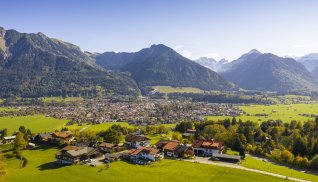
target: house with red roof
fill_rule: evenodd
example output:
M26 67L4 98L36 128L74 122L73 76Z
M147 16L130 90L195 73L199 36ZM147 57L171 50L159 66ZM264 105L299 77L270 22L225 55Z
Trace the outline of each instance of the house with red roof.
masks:
M53 139L60 143L64 143L73 141L74 138L72 132L70 131L63 131L61 132L55 132L52 134L52 138L55 138Z
M194 140L192 144L193 150L194 150L194 154L198 156L212 156L212 154L218 153L222 153L223 147L223 143L221 142L216 142L213 140Z
M188 158L193 156L194 155L192 147L181 143L181 142L173 140L167 141L163 140L161 140L156 143L156 147L162 151L166 157L181 158Z

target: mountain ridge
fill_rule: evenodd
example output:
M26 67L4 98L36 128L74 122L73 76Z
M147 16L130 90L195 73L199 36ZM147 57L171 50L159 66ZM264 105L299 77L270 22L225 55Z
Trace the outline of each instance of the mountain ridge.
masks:
M149 48L145 48L135 53L103 53L102 56L109 55L101 60L101 56L96 57L96 63L105 68L114 68L112 66L114 62L118 63L117 70L128 72L130 73L132 78L141 86L153 86L157 85L174 86L194 87L206 90L229 90L234 89L234 85L228 82L216 73L182 56L172 49L162 44L153 45ZM110 57L115 56L116 58Z
M25 97L53 96L70 95L75 96L85 94L94 95L101 90L105 93L118 94L127 94L138 95L139 90L135 82L125 75L121 74L108 73L96 65L94 61L81 51L79 47L72 44L56 39L52 39L41 33L34 34L22 33L15 30L6 30L2 27L0 38L1 45L0 56L0 73L1 79L0 97L9 97L15 95Z

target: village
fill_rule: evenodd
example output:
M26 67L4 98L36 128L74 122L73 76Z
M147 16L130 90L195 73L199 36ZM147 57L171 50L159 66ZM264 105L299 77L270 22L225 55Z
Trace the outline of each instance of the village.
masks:
M18 111L4 112L0 112L0 116L16 116L14 115L22 116L38 114L43 114L48 117L52 117L60 119L69 119L69 125L74 124L82 124L84 123L99 124L106 122L116 122L120 121L127 122L132 125L142 126L160 124L176 123L182 120L204 121L204 116L227 116L234 117L243 114L243 111L241 111L232 104L218 104L199 102L193 102L189 100L172 100L154 99L142 98L144 99L126 100L116 101L104 99L87 99L83 101L68 103L51 103L40 106L36 105L26 106L20 106Z
M52 145L61 147L60 153L55 153L56 165L87 164L91 166L103 165L104 164L109 167L109 163L121 160L131 163L141 165L148 165L153 162L159 161L165 158L183 160L194 160L198 157L203 157L209 160L214 160L235 163L239 163L241 160L241 156L237 155L233 155L223 154L224 145L221 141L194 139L192 143L188 144L171 138L166 140L162 139L158 140L154 145L150 145L150 140L147 136L138 134L136 132L126 135L123 143L119 143L117 144L104 141L99 142L87 140L85 142L78 140L79 138L75 137L71 131L55 131L57 132L44 133L40 133L31 137L27 143L25 150L34 148L39 145ZM3 137L2 144L8 144L12 143L17 139L17 135ZM188 137L189 135L194 136L195 130L188 129L184 136Z

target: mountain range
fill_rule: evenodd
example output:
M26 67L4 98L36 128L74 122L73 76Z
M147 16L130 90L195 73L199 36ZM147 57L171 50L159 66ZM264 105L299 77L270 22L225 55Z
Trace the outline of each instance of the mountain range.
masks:
M14 30L6 30L0 27L0 86L0 97L20 96L25 97L56 96L66 95L70 96L87 95L95 95L99 93L116 94L126 94L137 95L141 92L133 79L129 78L126 74L111 73L104 70L95 64L95 60L93 60L79 49L80 48L72 44L56 39L49 38L42 33L32 34L20 33Z
M270 53L262 53L254 49L231 62L224 60L217 61L211 58L203 57L193 61L180 55L174 50L162 44L154 45L136 52L126 53L117 53L113 52L97 53L83 52L78 46L56 39L48 37L42 33L21 33L15 30L6 30L0 27L0 97L8 97L12 96L25 97L60 96L90 96L110 94L140 96L140 90L149 86L161 85L179 87L193 87L205 90L214 90L231 91L240 89L285 92L317 89L318 71L318 54L310 54L298 59L280 57Z
M117 70L130 73L132 78L137 82L140 87L149 86L162 85L180 87L194 87L206 90L232 90L237 88L231 83L222 78L219 74L209 69L182 56L172 49L164 45L160 44L158 45L153 45L149 48L146 48L134 53L122 53L106 52L95 57L97 64L106 69Z
M291 58L284 58L268 53L264 54L258 51L254 50L248 53L243 55L238 59L231 62L228 67L227 71L223 72L222 75L227 79L231 81L239 86L244 89L251 90L272 91L283 92L287 91L306 90L311 90L317 87L316 82L311 74L302 64Z

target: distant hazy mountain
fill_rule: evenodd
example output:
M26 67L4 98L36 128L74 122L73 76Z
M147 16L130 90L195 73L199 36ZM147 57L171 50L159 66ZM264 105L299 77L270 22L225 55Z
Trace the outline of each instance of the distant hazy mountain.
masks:
M14 30L6 30L0 27L0 97L17 96L29 97L50 96L56 96L65 95L74 96L84 94L89 95L93 95L99 92L117 94L138 94L139 90L134 81L127 76L120 74L108 73L95 64L94 60L81 51L80 48L72 44L56 39L49 38L42 33L32 34L20 33Z
M212 58L202 57L193 61L199 64L216 72L223 72L226 64L228 64L228 61L224 59L223 59L219 61L217 61L214 59Z
M225 80L215 72L196 63L182 56L172 49L164 45L160 44L161 45L153 45L149 48L142 49L141 51L134 53L116 53L112 52L104 53L96 57L96 63L101 66L107 69L113 69L131 73L131 77L141 86L147 86L162 85L173 86L194 87L206 90L230 90L234 88L234 85Z
M316 68L318 68L318 53L311 53L313 54L309 54L302 57L297 60L304 65L310 72L314 70Z
M221 74L226 78L236 84L242 88L252 90L273 91L277 91L282 92L296 90L312 89L316 87L316 83L308 70L300 63L293 59L289 58L285 58L279 57L273 54L263 54L257 50L253 50L243 55L238 59L230 63L227 71Z
M311 72L314 78L318 81L318 67L317 67Z

